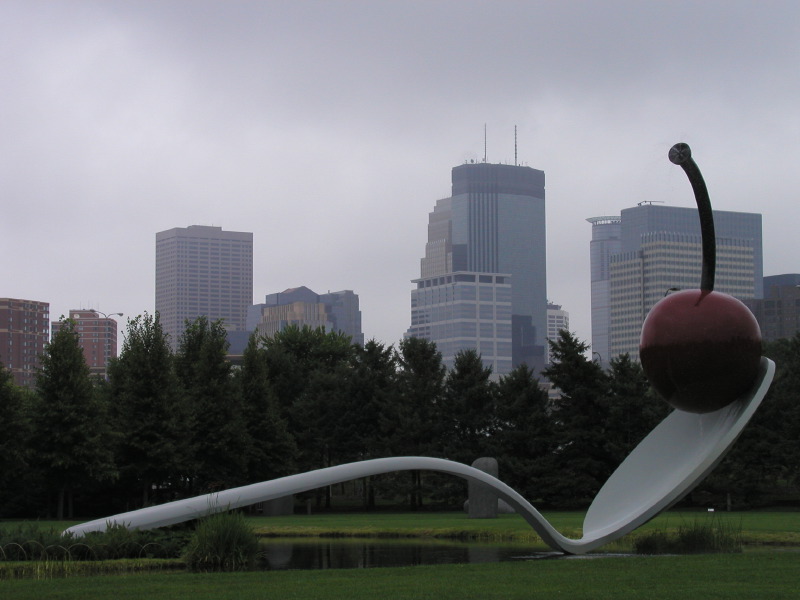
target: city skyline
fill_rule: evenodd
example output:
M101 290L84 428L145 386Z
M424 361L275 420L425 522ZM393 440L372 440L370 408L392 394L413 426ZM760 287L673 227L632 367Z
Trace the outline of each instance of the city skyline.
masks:
M153 233L188 222L254 233L254 303L270 291L304 284L321 291L351 289L359 293L365 337L395 345L409 325L409 281L417 276L430 202L451 193L441 172L468 161L533 165L548 174L547 248L548 298L570 311L570 326L582 340L590 340L589 216L614 214L643 200L693 208L695 200L682 172L667 160L668 149L679 140L689 143L707 181L714 209L763 213L765 275L797 272L798 240L793 230L794 198L800 177L792 162L800 147L797 111L800 7L795 2L755 3L702 2L653 3L453 2L252 3L184 2L49 2L9 0L0 4L0 75L8 84L0 101L0 168L5 210L0 223L0 249L5 257L2 296L49 302L52 321L78 307L133 315L154 311Z

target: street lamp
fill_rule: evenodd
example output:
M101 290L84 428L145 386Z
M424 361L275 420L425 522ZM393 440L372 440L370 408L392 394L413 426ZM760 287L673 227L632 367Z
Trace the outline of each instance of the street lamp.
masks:
M96 313L99 315L103 315L104 318L108 319L112 316L123 316L123 313L121 312L107 314L92 308L89 308L88 310Z

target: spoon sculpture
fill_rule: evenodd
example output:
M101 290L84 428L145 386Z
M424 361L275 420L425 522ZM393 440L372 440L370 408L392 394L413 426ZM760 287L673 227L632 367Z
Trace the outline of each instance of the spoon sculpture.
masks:
M775 366L771 360L761 356L750 379L735 395L729 389L726 396L709 387L716 379L706 380L699 386L692 386L691 375L681 371L680 355L676 361L673 353L681 351L682 345L666 344L651 336L648 343L660 350L660 345L668 345L666 357L653 362L647 376L664 376L658 381L681 381L682 385L669 387L669 401L678 407L659 424L626 458L600 490L587 511L581 539L571 539L561 534L521 495L498 479L470 466L442 459L426 457L398 457L369 460L322 469L124 513L74 526L64 532L78 536L93 531L103 531L113 524L142 529L162 527L202 517L209 514L271 500L334 484L374 475L407 470L428 470L450 474L491 487L499 497L511 505L552 548L571 554L586 553L630 532L679 500L711 472L735 441L764 398L774 376ZM725 335L714 335L723 341L711 351L736 351L736 345L725 345ZM690 152L685 145L680 145L682 161ZM697 196L698 187L687 169ZM706 396L714 398L710 406Z

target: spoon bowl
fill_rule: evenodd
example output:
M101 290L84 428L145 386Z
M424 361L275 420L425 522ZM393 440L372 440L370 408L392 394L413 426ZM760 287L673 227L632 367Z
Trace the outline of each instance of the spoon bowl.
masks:
M736 401L714 412L699 414L676 409L645 437L610 477L595 497L585 517L583 539L588 544L600 539L601 544L625 534L645 523L682 498L711 472L734 443L761 403L774 376L775 363L762 356L757 377L751 390Z

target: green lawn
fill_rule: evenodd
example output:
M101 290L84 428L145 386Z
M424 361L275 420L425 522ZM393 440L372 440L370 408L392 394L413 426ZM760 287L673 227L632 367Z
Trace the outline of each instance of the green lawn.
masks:
M539 538L528 524L518 514L500 515L498 519L469 519L463 512L425 513L344 513L301 515L282 517L256 517L250 519L259 534L290 536L339 534L358 535L386 535L424 537L467 537L484 540L537 542ZM759 543L800 545L800 512L774 511L723 512L711 513L704 511L671 511L662 514L636 531L640 532L656 529L672 530L682 526L714 519L730 523L736 528L741 527L744 542L750 544ZM580 537L584 513L576 512L548 512L543 515L561 532L571 537ZM611 549L629 545L629 541L624 538Z
M176 598L209 599L362 599L509 600L517 599L626 600L707 598L712 599L796 599L800 588L800 557L797 553L776 551L731 555L678 556L540 560L530 562L381 569L263 572L224 574L160 573L123 576L96 576L44 581L16 580L0 582L0 598L17 600L111 598L118 600L172 600Z
M194 599L343 598L350 600L433 598L437 600L458 599L567 599L621 600L709 598L714 599L799 598L800 575L800 512L757 511L740 513L672 512L663 514L641 528L639 532L655 528L670 530L705 519L723 519L741 526L743 538L750 544L744 553L685 556L564 558L500 563L315 571L282 571L223 574L193 574L185 572L127 572L115 575L90 575L56 579L0 581L0 600L113 598L119 600L146 598L150 600ZM497 541L523 541L535 547L538 539L522 518L516 515L504 515L492 520L469 519L464 513L375 513L341 513L249 518L253 526L262 533L277 535L376 535L479 538ZM552 512L545 515L560 531L579 536L583 514L568 512ZM628 552L629 538L600 550ZM62 529L73 523L39 522L42 527Z
M379 511L367 513L320 513L279 517L249 517L250 521L260 534L290 537L337 534L367 536L383 535L421 537L451 537L503 541L537 542L539 538L528 524L518 514L501 515L496 519L469 519L464 512L390 512ZM636 531L641 532L653 529L673 529L709 519L719 519L741 528L745 543L783 544L800 546L800 512L784 511L751 511L743 512L669 511L660 515ZM559 531L571 537L580 537L583 518L582 512L553 512L542 513ZM81 521L39 521L39 526L62 530ZM623 547L627 542L623 539Z

